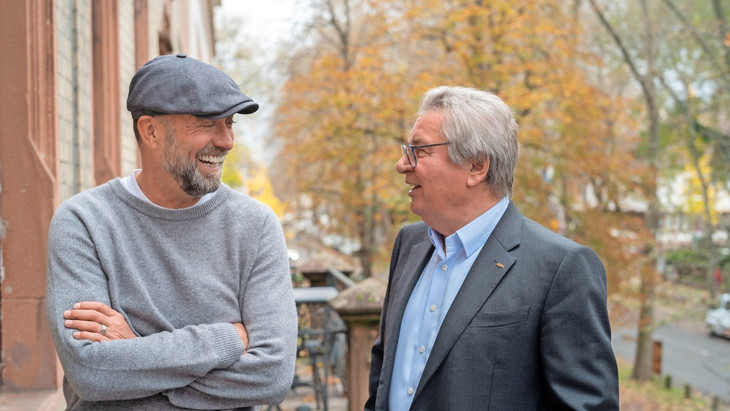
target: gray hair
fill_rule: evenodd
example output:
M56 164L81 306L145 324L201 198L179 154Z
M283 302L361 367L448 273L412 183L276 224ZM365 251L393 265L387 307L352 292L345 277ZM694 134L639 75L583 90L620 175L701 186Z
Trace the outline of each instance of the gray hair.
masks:
M512 111L501 98L491 93L472 88L443 86L429 90L424 96L418 112L419 116L427 112L438 111L444 113L442 131L447 141L451 143L448 147L449 158L455 163L462 166L473 162L480 163L487 159L489 160L489 169L486 179L486 183L497 197L511 196L516 165L519 154L519 145L517 139L517 125Z

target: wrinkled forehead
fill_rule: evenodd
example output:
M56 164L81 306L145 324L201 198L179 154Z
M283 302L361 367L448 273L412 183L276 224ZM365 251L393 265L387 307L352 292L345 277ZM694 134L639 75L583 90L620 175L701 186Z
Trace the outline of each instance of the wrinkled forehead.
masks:
M443 111L428 111L421 114L416 120L408 138L408 143L414 145L428 144L436 142L440 142L444 141L443 125L444 115Z

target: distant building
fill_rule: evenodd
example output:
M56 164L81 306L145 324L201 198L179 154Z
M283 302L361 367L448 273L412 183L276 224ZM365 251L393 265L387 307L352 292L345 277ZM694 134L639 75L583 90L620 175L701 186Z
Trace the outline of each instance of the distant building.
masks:
M686 171L676 175L672 180L662 182L658 189L659 198L662 205L662 223L657 236L657 240L664 250L692 247L701 237L705 236L705 215L703 199L697 188L693 194L689 182L696 177L694 173ZM730 226L730 192L725 189L726 184L716 185L709 189L711 201L710 210L714 231L710 234L716 246L725 247L728 241L728 230Z
M139 163L131 119L125 105L129 81L138 67L157 55L181 52L210 63L214 55L213 12L221 0L0 0L0 53L2 60L0 71L0 250L0 367L0 387L3 392L31 390L59 390L62 371L52 344L45 316L45 269L48 226L56 206L68 197L119 176L128 175Z

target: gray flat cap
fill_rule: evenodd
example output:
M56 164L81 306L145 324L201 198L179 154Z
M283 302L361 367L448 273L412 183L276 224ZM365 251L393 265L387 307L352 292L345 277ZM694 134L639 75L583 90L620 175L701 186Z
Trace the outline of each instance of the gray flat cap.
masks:
M141 67L135 74L130 83L127 108L135 119L143 115L178 114L188 114L203 118L214 119L224 118L236 113L251 114L258 110L259 105L243 93L235 82L227 75L215 67L181 53L176 55L165 55L154 58Z

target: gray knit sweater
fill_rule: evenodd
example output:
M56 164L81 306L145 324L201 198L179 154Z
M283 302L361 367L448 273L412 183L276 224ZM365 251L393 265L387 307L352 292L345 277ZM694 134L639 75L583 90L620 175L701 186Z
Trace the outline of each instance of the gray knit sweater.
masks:
M65 373L64 392L69 410L114 410L233 409L281 402L292 384L296 346L297 323L284 236L275 214L263 204L222 185L211 199L197 207L179 210L161 209L132 196L117 179L75 196L59 205L50 225L47 279L47 312L51 334ZM79 301L101 301L122 314L139 338L96 343L73 339L72 331L64 326L63 312ZM244 347L232 322L244 322L250 338L248 350L243 356Z

